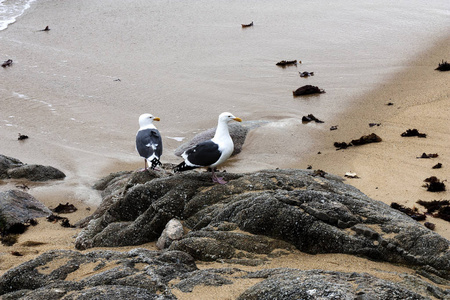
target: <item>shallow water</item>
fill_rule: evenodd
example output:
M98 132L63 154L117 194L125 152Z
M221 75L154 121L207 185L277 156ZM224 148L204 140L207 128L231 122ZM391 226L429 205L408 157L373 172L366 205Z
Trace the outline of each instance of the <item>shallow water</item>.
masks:
M215 126L218 114L228 110L245 120L268 120L274 122L251 133L242 153L227 164L228 171L249 171L264 168L293 167L314 142L315 132L326 130L333 124L315 125L301 125L301 116L311 113L326 121L344 112L358 97L376 86L412 62L413 58L447 33L450 27L450 5L449 1L358 1L282 1L152 1L98 1L61 1L37 0L18 20L0 33L0 60L13 59L13 67L1 69L0 153L18 158L27 163L48 164L62 169L68 176L64 184L84 191L88 189L93 180L117 170L131 170L144 165L134 150L134 137L138 128L137 119L141 113L148 112L162 118L157 126L163 134L165 150L162 162L179 162L172 152L182 141L205 129ZM292 91L305 84L317 85L327 92L318 96L292 98ZM275 65L279 60L302 60L297 66L282 68ZM16 139L19 132L31 137L20 144ZM298 71L315 72L313 77L300 78ZM255 26L243 29L240 24L252 22ZM37 32L47 25L52 29L48 32Z

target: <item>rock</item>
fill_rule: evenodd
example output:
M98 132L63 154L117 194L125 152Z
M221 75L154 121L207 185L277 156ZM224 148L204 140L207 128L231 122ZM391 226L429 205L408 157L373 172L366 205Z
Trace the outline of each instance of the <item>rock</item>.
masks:
M30 261L7 271L0 279L0 293L3 299L18 299L20 295L24 299L159 299L176 299L169 290L169 281L183 274L198 270L194 261L188 254L177 251L168 251L163 253L144 249L134 249L126 253L111 251L95 251L84 254L76 251L60 250L49 251Z
M171 245L174 240L178 240L182 238L183 234L183 226L179 220L175 219L171 219L166 225L164 230L163 231L156 244L157 248L159 249L163 249L167 248Z
M444 290L441 286L426 281L415 275L399 274L392 272L389 276L396 276L397 280L390 282L365 273L351 273L316 270L307 271L289 268L265 269L251 272L235 268L198 269L192 257L185 252L177 251L154 251L138 248L127 252L104 250L98 250L87 253L65 250L48 251L34 259L9 270L0 278L0 295L3 300L22 299L44 300L53 299L81 299L85 300L96 299L105 300L146 299L177 299L173 293L175 289L184 293L192 292L196 286L220 287L226 285L229 290L234 289L233 284L238 284L243 280L252 280L255 284L242 293L237 299L378 299L382 300L401 299L447 299L450 294L450 290Z
M293 90L293 95L296 96L300 96L321 93L325 93L325 91L324 90L319 88L316 86L308 85L304 85L306 86L303 86L294 91Z
M446 61L442 60L442 62L438 64L438 67L434 70L443 71L450 71L450 64Z
M205 260L238 258L243 251L257 252L263 246L270 250L268 238L290 246L307 253L342 253L361 256L393 263L401 263L416 268L424 268L442 278L450 278L450 242L403 214L378 201L372 200L353 187L343 183L341 179L324 172L323 176L313 176L313 171L297 170L265 170L257 172L242 174L224 173L227 185L215 185L210 180L210 175L206 173L191 172L173 176L158 178L123 189L118 186L111 193L116 195L114 201L102 202L99 208L101 212L81 231L76 240L76 249L137 245L157 240L167 223L174 218L184 220L184 226L192 231L180 240L172 243L169 249L178 249L189 253L196 258ZM245 232L247 236L230 236L230 231L222 231L217 228L225 228L234 223L241 232ZM115 193L118 189L123 190L122 194ZM137 175L132 173L129 182ZM238 249L246 244L247 249ZM239 239L241 246L236 245Z
M241 123L234 123L229 125L229 129L230 135L233 140L234 144L234 150L232 156L237 154L241 152L244 143L247 135L250 130L258 127L268 122L265 121L246 121ZM176 156L180 156L183 152L199 143L213 138L216 128L211 128L196 135L189 141L179 146L174 152Z
M31 195L25 192L14 190L10 190L5 192L0 192L0 232L7 232L13 225L26 223L33 219L51 215L51 211Z
M18 179L27 179L33 181L44 181L58 179L63 179L66 175L61 171L53 167L49 166L35 165L31 165L23 164L20 160L6 156L0 154L0 179L7 179L11 178Z
M330 272L319 270L304 271L288 269L270 269L251 273L246 277L253 278L262 278L264 280L248 289L237 298L239 300L251 300L256 299L260 300L281 299L346 299L350 300L357 299L401 300L406 299L416 300L429 298L424 296L419 293L428 288L427 284L423 280L415 286L413 285L402 286L403 282L400 284L377 278L367 274L348 273L338 272ZM437 293L442 296L445 296L445 291L438 289Z
M9 178L8 173L7 174L8 169L18 167L23 165L23 164L20 160L0 154L0 179L5 179Z
M33 181L45 181L57 179L62 179L66 177L64 173L59 170L55 168L50 166L34 165L25 165L17 167L8 169L7 173L10 178L18 179L23 178Z

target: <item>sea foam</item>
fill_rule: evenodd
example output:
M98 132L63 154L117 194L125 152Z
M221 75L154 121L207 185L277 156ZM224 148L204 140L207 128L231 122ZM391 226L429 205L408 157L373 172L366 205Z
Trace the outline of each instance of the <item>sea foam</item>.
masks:
M18 17L19 17L29 8L31 3L36 0L20 0L12 1L4 0L0 0L0 31L6 29L8 25L14 23Z

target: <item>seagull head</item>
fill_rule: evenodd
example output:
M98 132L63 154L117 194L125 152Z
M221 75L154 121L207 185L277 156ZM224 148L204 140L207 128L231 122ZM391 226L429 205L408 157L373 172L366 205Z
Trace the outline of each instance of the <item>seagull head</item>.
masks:
M236 121L240 122L243 120L239 118L234 116L234 115L228 112L225 112L219 115L219 121L227 123L233 120Z
M156 117L151 114L145 113L147 114L142 114L139 118L139 123L140 127L143 127L154 124L153 123L153 121L160 121L160 118L158 117Z

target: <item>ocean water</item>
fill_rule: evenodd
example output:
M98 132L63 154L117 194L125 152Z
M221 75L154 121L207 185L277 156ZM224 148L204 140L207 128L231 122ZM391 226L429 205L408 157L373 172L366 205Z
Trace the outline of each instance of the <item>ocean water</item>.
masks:
M15 22L17 18L23 14L26 9L30 8L31 3L36 0L0 0L0 30L6 29L8 25Z
M68 174L66 182L86 186L110 171L132 170L144 164L133 147L139 114L149 112L161 118L157 126L163 135L165 152L162 161L175 163L181 160L172 153L181 143L195 134L216 125L218 114L227 110L244 120L266 120L272 123L251 133L242 152L226 166L228 171L250 171L263 168L284 168L296 166L299 159L314 144L317 131L329 130L330 121L346 111L360 97L413 62L415 56L443 37L447 37L450 27L450 0L352 1L292 1L259 0L239 1L141 1L59 0L38 0L34 1L1 1L2 7L19 6L18 13L0 13L0 17L15 23L1 21L0 25L8 23L7 29L0 31L0 60L13 59L13 66L0 71L0 99L2 106L0 113L0 153L19 158L28 163L49 164L60 168ZM315 85L325 90L325 94L304 98L292 96L292 91L305 84ZM327 122L322 125L301 125L302 116L310 113ZM282 68L275 65L280 60L301 60L297 66ZM17 144L17 133L28 134L31 138L24 143ZM299 72L315 72L313 77L300 79ZM252 22L254 26L246 29L240 25ZM49 25L50 32L37 32Z

